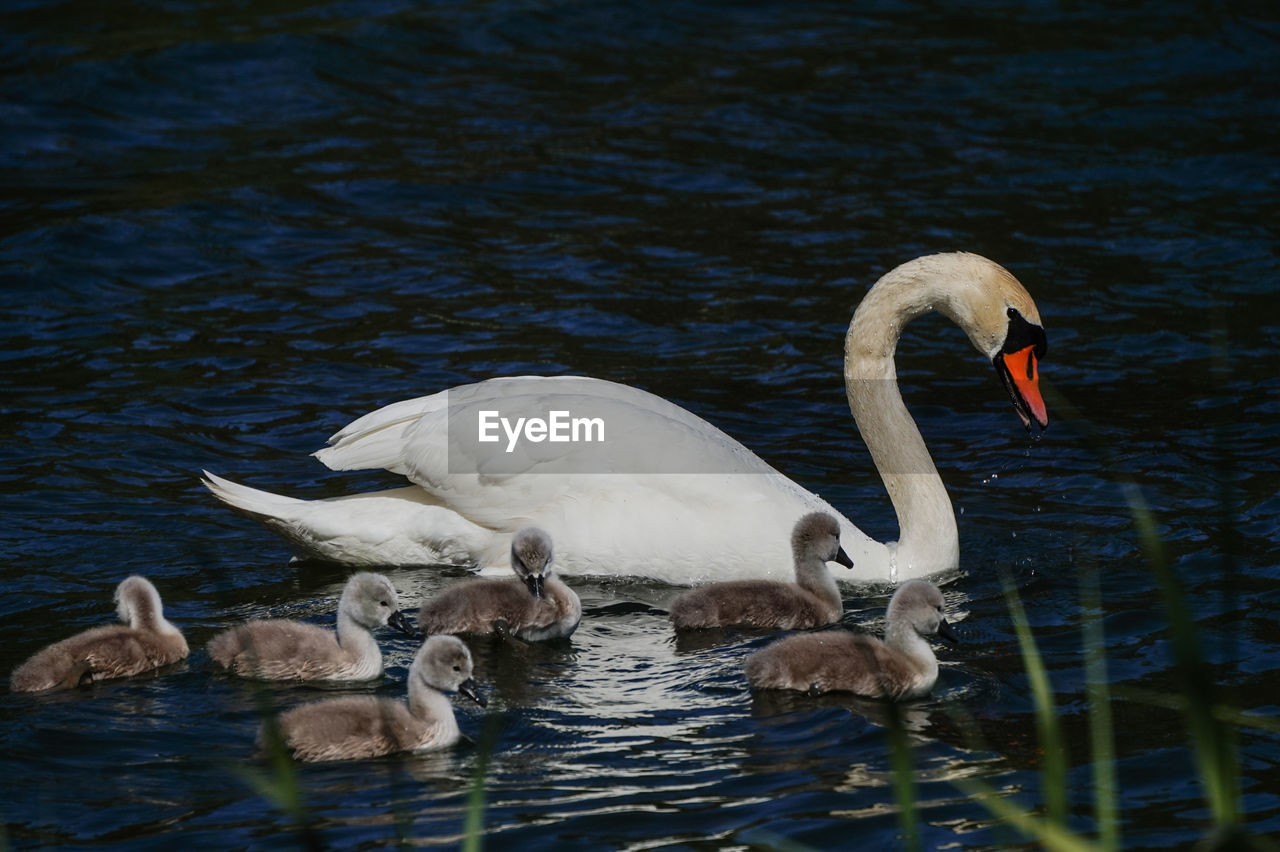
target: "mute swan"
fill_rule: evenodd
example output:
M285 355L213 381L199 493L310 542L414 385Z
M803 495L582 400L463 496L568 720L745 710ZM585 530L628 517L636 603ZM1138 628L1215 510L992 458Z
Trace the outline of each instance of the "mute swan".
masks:
M336 634L313 624L283 619L256 620L247 622L219 633L208 644L209 655L217 664L238 675L268 680L365 680L379 677L383 671L382 653L371 630L389 624L411 636L418 636L399 609L398 597L388 578L379 574L360 572L348 579L339 601Z
M834 516L820 512L804 515L795 525L791 539L796 583L789 583L767 580L743 580L714 583L683 593L672 602L669 615L676 629L685 629L742 626L781 629L804 629L827 625L838 621L843 611L843 599L826 565L831 560L852 569L853 563L840 545L840 525Z
M898 514L900 540L886 544L873 540L820 498L785 477L721 430L676 405L641 390L601 380L575 377L499 378L393 404L365 415L334 435L315 457L334 470L381 468L406 476L414 486L324 500L304 501L245 487L205 472L204 483L218 499L282 535L306 555L347 564L450 564L484 568L498 566L516 529L534 523L557 541L561 573L643 576L679 584L747 577L785 578L791 519L815 510L837 515L843 546L856 565L836 578L855 581L896 581L952 569L958 565L958 531L946 489L898 390L893 353L905 323L935 309L959 324L977 350L993 363L1025 428L1048 426L1036 368L1047 347L1037 307L1022 285L1000 265L974 254L950 253L920 257L885 273L859 304L846 334L844 377L849 406ZM504 412L588 412L608 428L605 442L541 443L526 430L518 452L505 453L510 443L478 445L477 439L493 439L494 418Z
M744 665L751 687L817 692L851 692L870 697L900 700L923 696L931 690L938 676L938 661L924 636L936 634L955 643L956 636L943 616L943 597L930 582L918 579L903 583L891 597L886 616L885 640L840 629L791 635L752 654Z
M309 762L371 758L399 752L445 748L457 742L461 735L450 701L442 692L460 692L483 707L487 703L472 678L473 666L470 652L460 640L451 636L432 636L420 647L410 668L408 680L408 705L393 700L368 696L335 698L305 704L280 715L280 726L285 742L298 760ZM258 737L259 748L263 747L266 737L263 730Z
M512 536L511 565L518 579L469 579L449 587L434 599L422 605L418 617L419 628L426 634L483 634L506 631L527 642L569 637L579 624L582 611L579 596L554 574L552 542L544 531L528 526Z
M92 628L42 649L17 668L10 677L13 691L28 692L73 687L83 682L133 676L185 659L188 655L188 646L181 632L164 618L161 599L153 584L145 578L136 575L127 578L116 587L115 598L120 624Z

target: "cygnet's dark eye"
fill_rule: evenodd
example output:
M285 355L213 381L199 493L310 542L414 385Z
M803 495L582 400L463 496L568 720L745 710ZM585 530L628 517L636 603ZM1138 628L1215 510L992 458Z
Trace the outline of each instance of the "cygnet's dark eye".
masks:
M388 607L390 606L388 601L384 600L379 603L383 607Z
M459 665L454 665L452 669L456 672L460 672L461 670Z

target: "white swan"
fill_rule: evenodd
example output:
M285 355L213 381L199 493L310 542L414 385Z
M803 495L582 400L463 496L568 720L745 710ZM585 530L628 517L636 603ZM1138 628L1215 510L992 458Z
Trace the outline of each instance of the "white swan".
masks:
M1048 426L1036 369L1047 344L1036 305L1021 284L1004 268L975 254L953 253L920 257L886 273L868 293L854 314L845 341L845 385L850 408L893 502L901 530L897 543L872 540L821 498L783 476L744 446L697 416L645 391L601 380L575 377L530 377L494 379L379 408L339 431L315 457L334 470L381 468L406 476L414 486L310 502L259 491L205 473L204 483L221 501L277 531L308 556L354 565L448 564L507 570L503 564L513 532L529 524L541 527L556 540L561 573L643 576L680 584L748 577L788 578L790 529L795 518L815 510L835 514L841 525L841 543L855 565L835 577L855 581L896 581L952 569L958 565L958 534L947 492L898 390L893 352L905 323L935 309L962 327L979 353L992 361L1024 425ZM516 443L484 411L515 418L539 411L548 421L555 410L602 422L605 441L588 443L586 428L576 443L534 442L529 431ZM480 427L487 423L497 432L497 443L478 443Z

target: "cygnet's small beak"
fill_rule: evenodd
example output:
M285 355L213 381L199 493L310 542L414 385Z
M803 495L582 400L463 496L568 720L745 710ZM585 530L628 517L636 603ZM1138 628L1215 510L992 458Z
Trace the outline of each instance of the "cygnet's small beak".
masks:
M406 635L412 638L421 638L422 634L410 623L403 611L395 611L388 619L388 624L396 628Z
M525 580L527 586L533 597L540 599L543 597L543 588L544 578L542 574L530 574Z
M487 707L487 700L483 694L479 692L474 679L469 678L458 686L459 693L467 697L482 707Z
M937 635L941 638L953 644L960 644L960 639L949 623L945 619L941 619L937 631Z
M838 549L836 554L832 561L851 569L854 567L854 563L843 548L841 545Z

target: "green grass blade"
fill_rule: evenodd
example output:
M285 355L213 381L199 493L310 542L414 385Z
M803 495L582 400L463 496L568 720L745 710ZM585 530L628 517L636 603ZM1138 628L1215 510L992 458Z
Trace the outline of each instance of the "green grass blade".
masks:
M1202 654L1199 636L1180 583L1167 559L1154 514L1138 486L1131 480L1118 477L1118 483L1130 508L1141 549L1163 596L1170 633L1175 666L1185 698L1186 717L1196 766L1215 825L1222 833L1241 822L1240 768L1236 752L1234 728L1222 721L1216 700L1216 684ZM1123 466L1112 463L1110 447L1089 431L1088 422L1068 399L1049 386L1042 388L1056 408L1063 411L1068 422L1081 430L1086 441L1111 470L1121 470Z
M1039 847L1052 852L1100 852L1101 848L1086 838L1074 834L1061 823L1041 818L976 780L961 778L952 781L960 790L973 798L978 799L994 815L1036 841Z
M1280 718L1259 716L1255 713L1248 713L1227 705L1215 704L1210 709L1211 715L1220 722L1238 728L1247 728L1274 734L1280 734ZM1129 686L1118 686L1113 693L1118 699L1165 708L1185 714L1188 710L1187 699L1182 696Z
M1134 483L1124 483L1124 492L1132 511L1142 547L1162 592L1169 624L1175 665L1183 681L1182 690L1186 697L1187 721L1198 771L1216 826L1221 829L1240 824L1239 772L1232 729L1215 718L1213 710L1216 685L1202 654L1198 634L1180 583L1167 561L1154 517L1141 492Z
M921 848L913 766L910 744L898 705L890 704L888 710L888 735L890 746L890 766L892 771L894 795L898 805L903 835L903 848L909 852L918 852Z
M267 801L290 817L299 832L302 848L309 850L318 850L323 848L308 811L299 773L285 742L276 713L265 693L261 688L257 696L263 727L263 745L269 768L265 771L248 765L230 764L228 770Z
M1108 850L1118 850L1120 846L1118 795L1115 762L1115 746L1103 624L1103 612L1096 566L1081 572L1081 596L1083 612L1083 637L1085 652L1086 690L1089 707L1089 723L1095 806L1095 816L1101 848Z
M1019 596L1010 579L1006 576L1003 581L1005 593L1034 701L1038 738L1043 756L1041 773L1047 816L1050 823L1065 828L1068 811L1066 761L1055 701L1048 676L1030 628Z
M501 723L501 715L491 711L486 716L485 726L477 747L477 759L475 773L469 790L464 821L464 837L462 847L463 852L479 852L483 848L484 818L489 765L496 743Z

